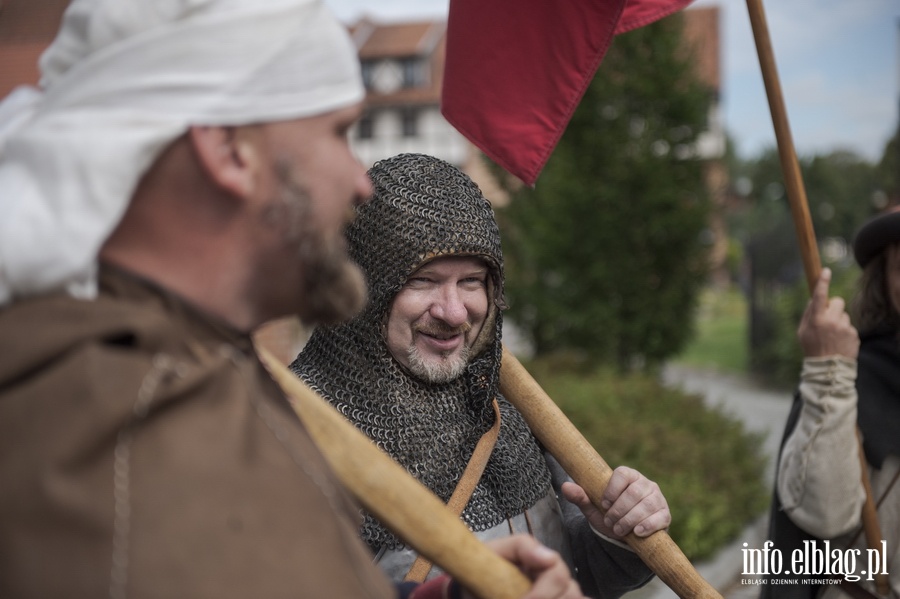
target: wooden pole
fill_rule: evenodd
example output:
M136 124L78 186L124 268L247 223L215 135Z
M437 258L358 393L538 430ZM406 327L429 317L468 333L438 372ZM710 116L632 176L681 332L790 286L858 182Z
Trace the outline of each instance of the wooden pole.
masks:
M518 409L536 437L557 460L576 483L583 487L591 501L599 508L603 493L612 474L612 470L515 357L504 347L500 377L500 389L505 398ZM660 531L644 538L630 534L625 540L652 570L682 599L721 599L721 595L699 574L667 533Z
M449 511L440 499L420 483L268 352L258 347L260 359L289 398L294 409L315 443L343 484L367 510L424 556L440 566L461 584L482 599L516 599L526 595L532 584L514 565L500 557L481 542L456 515Z
M747 0L748 9L776 137L781 165L809 290L813 290L820 276L821 264L815 235L809 211L807 197L803 183L784 104L783 97L763 8L761 0Z
M747 0L748 10L774 127L781 165L792 213L809 290L813 290L821 274L821 264L808 206L808 202L790 130L763 6L761 0ZM872 495L867 466L862 445L858 438L858 448L862 470L862 484L866 494L866 500L861 513L868 547L876 550L881 548L881 535L876 506ZM887 577L882 574L876 576L876 587L883 596L890 590Z
M858 451L862 477L862 482L866 497L862 513L863 528L867 547L876 551L880 551L882 547L882 538L876 506L874 502L874 496L868 474L868 465L865 457L860 430L857 428ZM875 586L878 593L883 596L888 596L890 592L890 582L888 576L881 571L873 572Z

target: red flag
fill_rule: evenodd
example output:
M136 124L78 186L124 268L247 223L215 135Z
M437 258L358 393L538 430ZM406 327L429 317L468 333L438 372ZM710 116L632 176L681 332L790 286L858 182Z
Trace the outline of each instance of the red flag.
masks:
M451 0L448 21L445 68L442 92L442 113L453 126L497 163L529 185L533 185L556 145L606 52L614 35L646 25L685 7L691 0L459 0Z

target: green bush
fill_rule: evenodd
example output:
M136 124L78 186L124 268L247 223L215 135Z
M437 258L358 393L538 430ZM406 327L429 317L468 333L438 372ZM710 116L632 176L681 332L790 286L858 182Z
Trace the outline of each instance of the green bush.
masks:
M706 408L700 397L664 387L652 376L636 373L621 376L610 369L594 368L572 357L555 356L528 363L527 368L611 467L625 465L635 468L659 484L668 501L673 520L669 533L689 559L703 559L734 537L768 505L769 492L763 482L765 462L761 452L761 436L746 433L741 424L719 410Z
M769 316L771 333L765 341L753 351L752 364L754 373L770 384L791 388L797 384L802 362L802 354L796 333L810 297L806 279L804 278L792 285L779 290L775 295L773 308ZM830 265L834 275L829 290L830 297L842 297L848 307L856 293L860 270L854 264L849 265Z
M746 373L748 366L748 349L749 343L747 302L740 290L735 287L726 289L706 288L700 296L700 303L696 321L696 331L694 336L685 348L673 359L678 363L712 369L723 372Z

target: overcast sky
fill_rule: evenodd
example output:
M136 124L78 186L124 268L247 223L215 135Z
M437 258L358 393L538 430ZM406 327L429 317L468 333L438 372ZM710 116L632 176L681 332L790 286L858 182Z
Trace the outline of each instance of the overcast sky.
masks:
M900 103L900 2L895 0L763 0L795 147L800 155L828 152L835 149L849 149L870 160L879 160L888 139L897 128ZM721 9L722 103L725 123L742 156L751 157L776 144L745 1L741 0L695 0L694 6L718 5ZM325 0L340 19L350 22L363 15L388 22L424 18L446 18L448 0Z

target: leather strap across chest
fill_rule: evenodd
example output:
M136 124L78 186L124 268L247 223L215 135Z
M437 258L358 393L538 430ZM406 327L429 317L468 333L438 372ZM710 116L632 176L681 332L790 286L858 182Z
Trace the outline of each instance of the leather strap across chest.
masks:
M479 440L465 469L447 504L448 508L456 515L460 515L468 502L479 481L497 441L500 429L501 417L498 402L494 399L492 405L495 416L494 424ZM404 581L423 582L432 568L432 562L420 554L405 577Z

